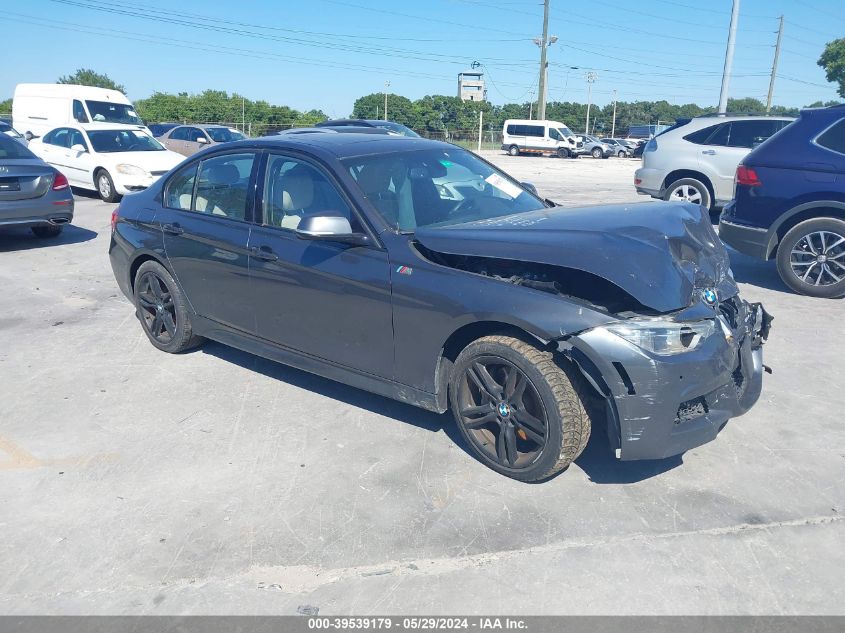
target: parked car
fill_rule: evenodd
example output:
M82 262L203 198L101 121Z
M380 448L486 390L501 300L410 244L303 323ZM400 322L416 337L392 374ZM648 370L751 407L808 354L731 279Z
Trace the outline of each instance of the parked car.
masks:
M47 163L62 170L72 186L97 192L104 201L113 202L123 195L145 189L182 160L182 156L168 150L147 133L132 126L122 126L110 124L88 124L83 125L59 127L46 133L43 137L31 141L30 149Z
M582 135L578 138L582 140L585 153L590 154L594 159L607 158L613 154L611 147L597 138L589 135Z
M376 127L340 126L323 126L319 127L292 128L276 132L275 135L295 135L319 133L346 133L369 134L374 134L387 135L391 134L387 129Z
M59 236L64 225L72 221L74 209L74 200L68 181L63 174L40 159L21 143L6 135L0 133L0 229L11 227L29 227L36 236L45 238Z
M120 91L88 86L69 84L18 84L15 89L12 107L12 115L17 129L28 138L41 136L56 127L94 122L128 125L144 131L149 132L141 118L137 114L130 100Z
M666 200L679 200L701 204L712 211L722 207L733 198L735 173L739 162L755 147L794 120L788 117L708 115L682 121L648 141L644 149L642 167L635 172L635 186L638 193Z
M727 254L701 206L650 204L562 209L547 201L471 152L440 141L353 134L309 134L242 141L199 153L142 193L127 197L113 213L110 259L118 285L131 302L152 346L176 354L208 338L438 413L450 409L472 453L487 466L516 479L537 482L566 468L584 449L592 427L607 427L612 447L622 460L663 458L712 440L730 418L742 414L759 398L762 382L762 347L770 321L761 305L743 302L730 272Z
M633 150L627 143L620 139L608 138L603 138L600 140L611 148L613 155L622 158L630 156Z
M845 105L828 108L803 110L796 121L770 138L745 157L737 168L735 199L725 207L720 220L720 237L738 251L763 260L775 259L780 278L794 291L810 296L832 298L845 296Z
M235 129L220 125L213 125L198 124L194 125L184 125L172 128L157 139L168 149L184 156L190 156L202 149L211 145L236 141L245 139L246 135Z
M156 123L154 124L149 124L148 127L152 136L158 138L181 124L177 123Z
M12 138L26 146L28 143L27 139L9 124L4 122L0 122L0 134L3 134Z
M631 156L635 158L642 158L646 144L647 143L641 143L634 149L633 150Z
M585 152L583 141L579 141L575 134L564 124L560 122L547 120L509 120L504 121L502 149L512 156L517 156L521 154L538 155L547 154L567 158L576 158Z
M406 126L392 121L361 119L336 119L320 122L315 124L316 127L371 127L383 129L393 134L413 138L419 138L418 134Z

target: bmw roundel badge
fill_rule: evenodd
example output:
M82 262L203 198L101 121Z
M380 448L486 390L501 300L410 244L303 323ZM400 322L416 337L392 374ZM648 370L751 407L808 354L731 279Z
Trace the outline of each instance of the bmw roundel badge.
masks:
M705 289L702 293L702 298L705 304L711 307L715 307L718 303L718 295L715 289Z

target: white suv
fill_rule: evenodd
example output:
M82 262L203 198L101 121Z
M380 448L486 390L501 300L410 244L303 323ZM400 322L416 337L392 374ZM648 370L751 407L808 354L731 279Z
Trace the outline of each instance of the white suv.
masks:
M794 119L783 117L716 115L707 115L678 123L649 141L643 151L642 167L635 172L635 186L638 193L666 200L682 200L700 204L711 210L720 208L732 199L734 194L734 178L738 164L751 150L790 123Z

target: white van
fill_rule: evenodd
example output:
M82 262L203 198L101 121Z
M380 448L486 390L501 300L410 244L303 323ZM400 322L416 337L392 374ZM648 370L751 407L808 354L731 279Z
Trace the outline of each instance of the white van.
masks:
M149 133L144 123L136 113L133 105L124 94L116 90L69 84L18 84L15 89L12 108L13 125L28 138L39 137L57 127L82 123L97 122L116 123L135 126Z
M546 120L523 120L509 119L504 122L502 149L512 156L516 156L521 153L532 154L551 154L563 157L576 157L585 152L583 141L579 140L567 126L561 122Z

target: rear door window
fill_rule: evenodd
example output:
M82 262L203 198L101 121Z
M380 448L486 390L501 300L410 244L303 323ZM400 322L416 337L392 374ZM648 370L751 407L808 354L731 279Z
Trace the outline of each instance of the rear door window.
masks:
M731 147L747 148L752 149L766 140L782 127L781 121L769 120L744 120L731 122L730 136L727 144Z
M535 137L541 137L541 138L545 136L545 128L542 126L534 126L529 125L525 126L526 130L525 135Z
M845 155L845 119L842 119L824 132L817 138L816 143L822 147L841 154Z
M719 126L717 125L713 125L701 129L684 136L684 139L690 142L701 145L706 144L708 140L713 134Z
M255 160L255 154L251 153L227 154L201 161L192 209L197 212L239 220L246 220L247 210L250 205L249 186Z
M193 193L198 163L193 163L179 170L168 182L165 197L165 206L169 208L188 211L192 209Z

